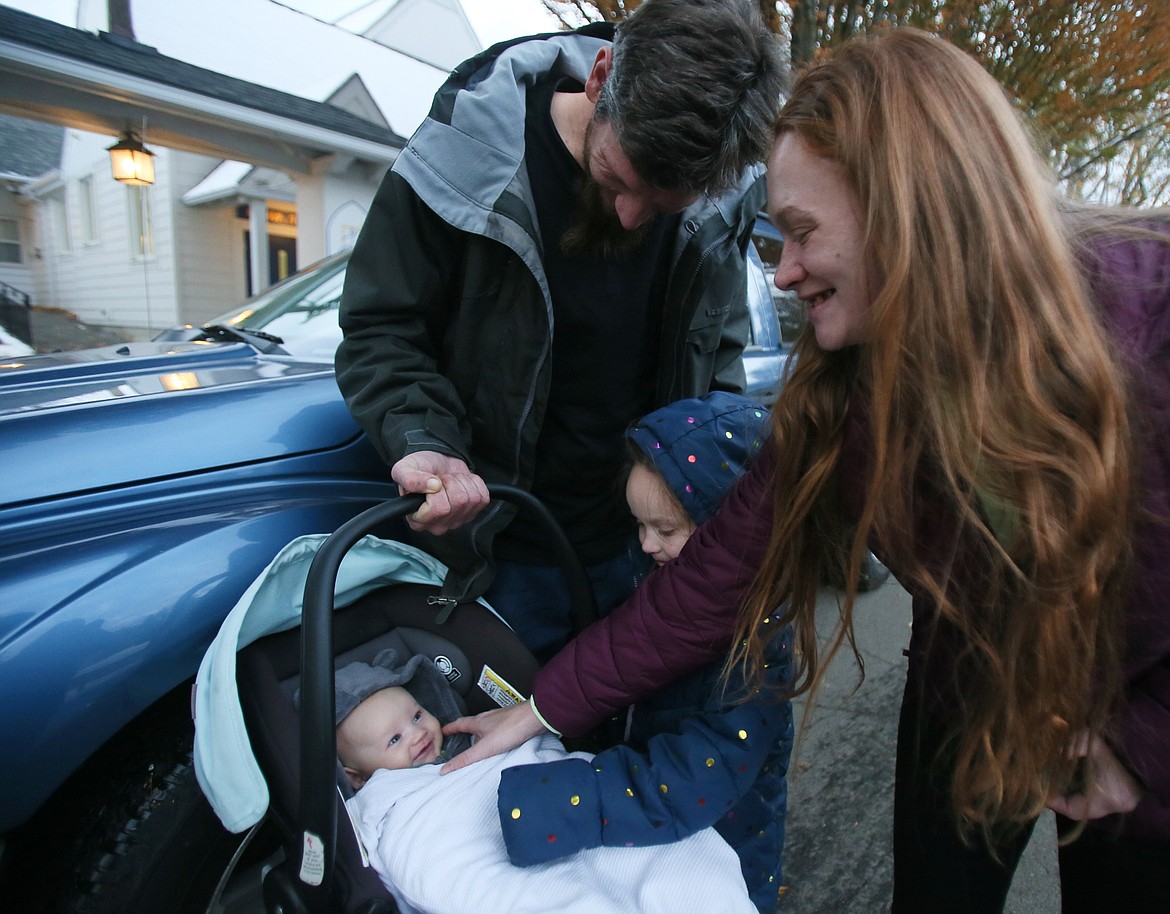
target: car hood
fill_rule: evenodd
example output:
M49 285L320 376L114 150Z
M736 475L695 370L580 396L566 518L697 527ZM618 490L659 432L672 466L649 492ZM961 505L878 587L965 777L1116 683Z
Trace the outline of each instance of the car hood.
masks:
M263 355L245 344L167 343L149 342L12 359L0 365L0 441L4 441L4 473L0 473L0 504L10 504L276 459L340 446L361 435L337 389L331 365Z

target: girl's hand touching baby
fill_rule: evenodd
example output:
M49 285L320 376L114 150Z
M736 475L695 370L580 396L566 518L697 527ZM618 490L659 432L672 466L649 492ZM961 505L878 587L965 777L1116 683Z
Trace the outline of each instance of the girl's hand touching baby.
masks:
M474 740L473 745L444 764L439 773L447 774L478 761L516 748L534 736L546 731L527 701L510 707L491 710L472 717L459 718L443 727L443 735L462 733L470 734Z

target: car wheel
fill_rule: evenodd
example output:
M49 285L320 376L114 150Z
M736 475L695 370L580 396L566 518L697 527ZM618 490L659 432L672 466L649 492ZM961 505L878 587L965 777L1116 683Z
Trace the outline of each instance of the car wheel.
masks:
M117 745L55 799L38 821L51 820L54 827L38 826L40 833L24 851L48 863L38 874L27 871L29 903L13 910L63 912L67 914L156 914L162 912L219 914L261 912L260 875L274 854L279 854L279 842L262 828L241 836L226 832L203 796L195 777L191 751L192 732L189 717L184 715L161 729L137 726L133 739L116 739Z
M889 579L890 573L887 567L871 552L867 552L862 561L857 583L857 593L867 593L877 589ZM828 575L824 583L828 586L838 590L844 590L844 580L840 573L835 572Z

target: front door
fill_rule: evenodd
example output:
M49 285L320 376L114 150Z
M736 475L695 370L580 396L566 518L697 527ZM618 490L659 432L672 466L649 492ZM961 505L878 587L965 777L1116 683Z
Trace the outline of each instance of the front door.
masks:
M296 250L296 237L276 236L269 235L268 240L268 285L272 285L297 271ZM252 288L251 254L250 231L244 231L245 258L246 296L250 297L260 291Z
M296 258L296 239L292 237L276 236L269 236L269 281L272 285L297 271Z

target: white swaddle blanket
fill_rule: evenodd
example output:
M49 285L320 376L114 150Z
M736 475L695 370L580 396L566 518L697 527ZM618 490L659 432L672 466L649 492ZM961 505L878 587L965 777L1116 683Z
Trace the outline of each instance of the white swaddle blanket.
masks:
M675 843L641 848L596 848L532 867L520 868L509 863L498 818L497 797L501 770L511 766L565 758L568 754L553 735L541 735L510 751L440 777L438 765L395 771L379 770L347 804L377 874L399 901L422 914L634 914L713 914L758 914L748 897L736 854L712 828Z

